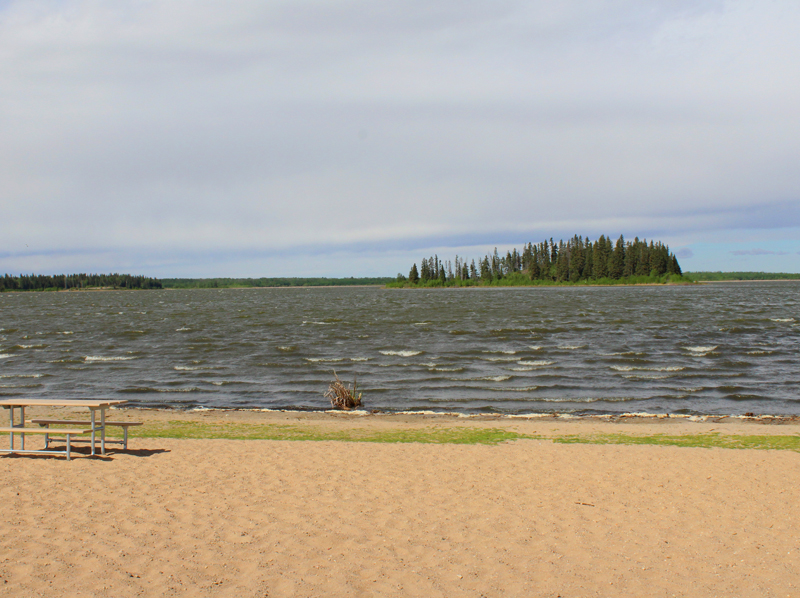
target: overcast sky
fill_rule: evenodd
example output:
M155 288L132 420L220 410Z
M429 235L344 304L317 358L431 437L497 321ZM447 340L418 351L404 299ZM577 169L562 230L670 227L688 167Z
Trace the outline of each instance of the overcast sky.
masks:
M550 237L620 235L661 239L677 252L683 269L800 271L800 4L794 1L491 0L228 1L0 1L0 272L120 271L160 276L392 276L428 255L478 257L497 245L501 250Z

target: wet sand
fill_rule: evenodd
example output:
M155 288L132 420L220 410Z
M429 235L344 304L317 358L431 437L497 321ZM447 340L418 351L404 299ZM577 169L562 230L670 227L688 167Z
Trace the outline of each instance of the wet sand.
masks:
M110 451L106 459L0 456L2 520L0 543L0 594L11 596L470 596L782 596L800 596L800 452L710 449L657 446L565 445L544 439L514 441L496 446L137 438L134 430L129 453ZM776 424L745 420L692 422L670 419L589 420L460 418L428 416L350 416L269 412L172 412L119 410L113 418L304 424L321 428L362 427L373 429L468 425L506 428L543 436L603 432L692 434L717 431L726 434L799 434L796 420Z

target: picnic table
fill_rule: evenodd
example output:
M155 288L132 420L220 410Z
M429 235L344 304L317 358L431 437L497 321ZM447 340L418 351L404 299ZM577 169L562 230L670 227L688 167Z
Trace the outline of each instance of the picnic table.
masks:
M99 431L100 438L100 453L105 456L105 444L106 410L110 407L126 403L126 400L106 399L95 400L83 399L48 399L13 398L0 400L0 406L10 411L10 426L0 428L0 432L9 432L9 449L0 449L0 453L45 454L65 455L70 460L71 441L72 436L91 433L91 455L96 455L96 436ZM25 426L25 408L35 406L68 407L84 407L90 410L90 421L54 420L34 420L34 423L47 422L47 427L34 428ZM45 434L45 449L25 450L25 434ZM66 450L49 450L49 436L66 436ZM80 428L50 428L48 423L59 423L84 425ZM15 448L15 435L21 435L20 449ZM19 422L15 417L15 411L19 411ZM126 425L121 422L114 422L118 425ZM99 410L99 423L97 416Z

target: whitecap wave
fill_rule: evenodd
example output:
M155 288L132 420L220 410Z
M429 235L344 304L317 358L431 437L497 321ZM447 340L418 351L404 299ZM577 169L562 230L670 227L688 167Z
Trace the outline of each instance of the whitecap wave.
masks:
M625 366L621 366L611 365L610 369L621 372L642 371L667 372L677 372L686 369L682 366L659 366L647 367Z
M277 349L284 352L292 352L296 350L296 346L278 346Z
M542 346L532 345L528 347L534 351L538 351L542 349Z
M183 327L176 329L176 331L190 331L191 329L187 327Z
M45 345L41 344L35 344L27 345L21 344L16 346L24 349L37 348L44 348Z
M481 352L483 353L496 354L515 355L517 352L514 350L485 350Z
M464 371L464 367L454 367L450 368L446 367L440 367L436 366L430 368L431 371L444 372L459 372Z
M706 354L717 349L719 346L688 346L682 348L692 353L699 354L701 353Z
M303 321L302 324L305 325L309 324L314 325L332 325L335 323L333 322L313 321Z
M559 345L558 347L559 349L568 350L576 350L580 349L585 348L586 345Z
M180 366L174 366L173 370L180 371L194 371L202 369L200 367Z
M778 322L786 323L787 322L794 322L796 318L770 318L771 321Z
M517 363L520 365L527 366L533 366L537 367L553 365L556 362L544 360L535 360L533 361L521 360Z
M379 353L388 356L399 356L408 357L420 355L424 351L406 350L380 350Z
M486 376L482 377L470 378L467 380L476 381L485 381L502 382L508 380L512 378L512 376L504 375L499 375L495 376Z
M352 358L348 358L353 362L365 362L370 360L372 358L366 357L354 357Z
M115 356L111 357L97 356L85 356L84 361L88 363L95 362L106 362L123 361L132 360L136 357L129 357Z
M336 363L344 361L345 358L303 358L307 361L315 363L319 362L330 363Z

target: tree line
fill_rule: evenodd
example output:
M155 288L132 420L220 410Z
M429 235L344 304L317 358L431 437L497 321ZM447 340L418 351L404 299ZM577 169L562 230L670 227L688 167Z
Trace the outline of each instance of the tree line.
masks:
M476 261L457 257L452 261L441 261L437 255L422 260L419 269L415 262L407 277L399 273L393 286L468 286L482 284L518 284L599 282L665 282L667 277L673 280L682 280L682 272L677 259L664 243L637 239L626 241L622 235L614 242L603 234L595 241L577 235L567 241L549 239L537 244L527 243L521 252L515 248L502 257L497 250Z
M160 280L165 288L251 288L329 286L383 285L394 280L392 277L330 278L321 277L311 278L287 277L285 278L208 278L202 279L180 278L167 278Z
M79 273L81 274L38 275L34 274L14 276L6 274L0 279L0 291L33 291L82 289L99 288L128 289L162 289L162 283L158 279L139 275L121 274L93 274Z

